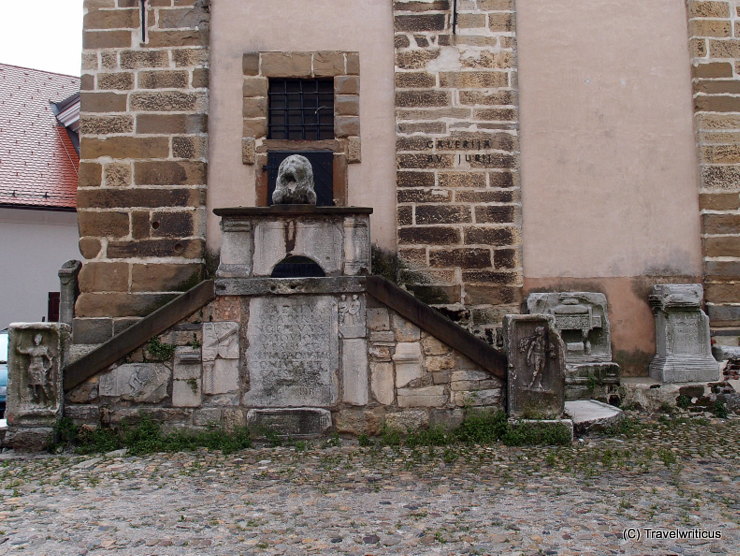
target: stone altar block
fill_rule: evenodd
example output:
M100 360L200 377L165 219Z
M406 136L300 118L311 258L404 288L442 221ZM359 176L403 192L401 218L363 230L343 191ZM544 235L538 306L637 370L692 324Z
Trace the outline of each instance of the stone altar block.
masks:
M527 298L527 312L534 314L548 314L554 316L554 324L565 345L567 399L576 399L588 393L588 385L595 379L602 384L619 384L619 367L612 359L610 328L607 307L607 300L604 294L592 292L556 292L554 293L531 293Z
M552 315L538 314L506 315L503 323L504 345L509 360L507 389L507 411L510 418L521 418L558 419L563 415L565 396L565 347L555 327L555 319Z
M39 450L52 439L53 426L62 415L63 407L63 395L61 369L66 356L70 341L71 329L69 325L57 323L14 323L10 325L8 360L7 417L9 428L6 438L7 444L17 449Z
M648 300L655 316L656 334L656 354L650 365L650 376L665 383L699 382L718 381L720 377L719 363L711 356L709 320L707 316L700 308L704 290L700 284L660 284L654 286Z
M338 402L339 338L338 307L333 296L319 295L296 295L288 297L257 297L250 300L250 316L247 332L249 348L245 351L251 389L244 395L244 404L253 407L329 407Z
M288 257L306 257L320 266L326 276L352 276L369 274L370 265L369 216L373 209L356 207L318 207L311 205L274 205L270 207L246 207L215 209L214 213L221 217L222 238L221 257L217 273L217 278L236 278L269 277L277 264Z

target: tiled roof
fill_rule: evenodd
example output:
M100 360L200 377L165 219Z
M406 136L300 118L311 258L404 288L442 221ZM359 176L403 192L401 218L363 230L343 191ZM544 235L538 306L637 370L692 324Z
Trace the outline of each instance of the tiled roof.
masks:
M32 206L60 209L73 209L76 204L76 197L79 157L65 127L59 124L52 109L51 102L58 102L79 91L80 81L78 77L0 64L0 206Z

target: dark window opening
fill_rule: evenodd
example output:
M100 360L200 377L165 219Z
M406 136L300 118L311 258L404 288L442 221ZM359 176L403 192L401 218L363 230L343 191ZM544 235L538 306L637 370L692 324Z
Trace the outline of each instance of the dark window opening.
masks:
M59 322L60 292L48 292L47 317L47 322Z
M314 186L317 196L317 206L330 206L334 205L333 196L333 159L334 153L331 151L269 151L267 168L268 174L268 204L272 205L272 195L275 189L279 166L284 159L292 154L299 154L307 158L311 162L314 178Z
M294 278L317 277L325 277L325 273L319 265L309 258L301 256L288 256L275 266L271 274L271 278Z
M268 139L299 140L318 140L334 138L334 88L333 79L294 79L270 78L269 83L269 94Z

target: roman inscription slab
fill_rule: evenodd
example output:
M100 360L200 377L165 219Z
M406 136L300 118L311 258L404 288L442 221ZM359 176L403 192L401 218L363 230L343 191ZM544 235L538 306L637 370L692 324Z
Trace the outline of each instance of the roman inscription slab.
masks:
M253 298L250 303L250 317L247 331L248 345L246 356L251 388L244 396L244 405L256 407L324 407L333 405L337 402L339 357L338 348L338 311L335 299L330 296L293 296L289 298L267 297Z

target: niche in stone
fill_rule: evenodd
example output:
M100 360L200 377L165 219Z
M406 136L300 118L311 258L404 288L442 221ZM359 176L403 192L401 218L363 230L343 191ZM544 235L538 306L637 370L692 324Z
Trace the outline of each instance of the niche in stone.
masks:
M274 268L271 274L271 278L296 278L319 277L325 277L325 273L321 267L314 261L308 257L298 256L288 256L278 263Z
M269 151L267 168L268 176L268 193L267 198L270 205L274 204L272 200L277 181L279 168L284 159L292 155L300 155L308 159L312 167L317 206L334 206L333 183L333 159L334 153L330 151Z

